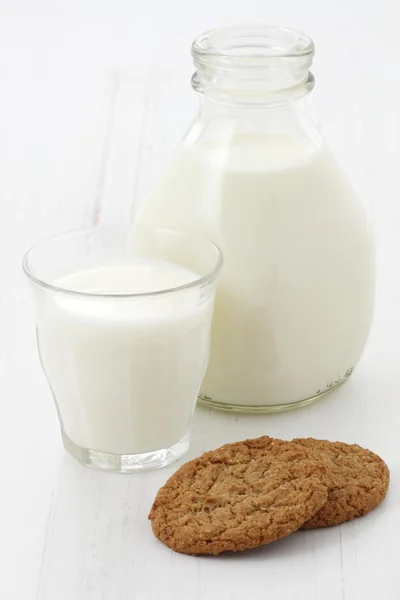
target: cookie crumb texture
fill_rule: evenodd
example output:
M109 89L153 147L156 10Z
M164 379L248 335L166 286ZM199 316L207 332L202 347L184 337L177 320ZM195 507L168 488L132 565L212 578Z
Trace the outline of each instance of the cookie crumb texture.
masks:
M158 492L149 516L154 534L164 543L175 551L187 554L218 554L225 551L239 551L254 548L284 537L298 529L326 503L329 480L326 465L305 447L295 443L264 437L223 446L183 465Z
M303 525L301 529L311 529L336 525L367 514L381 503L385 497L388 489L390 477L388 467L380 457L372 452L357 445L352 445L340 442L332 442L310 438L292 440L308 449L314 451L325 463L332 475L332 482L330 487L326 504L308 521Z

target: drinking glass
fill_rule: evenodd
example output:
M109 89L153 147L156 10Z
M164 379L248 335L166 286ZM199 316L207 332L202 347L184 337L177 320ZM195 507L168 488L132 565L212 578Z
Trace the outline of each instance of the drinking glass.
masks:
M37 336L40 359L56 404L65 449L83 465L109 471L126 472L163 467L180 457L188 449L192 416L209 357L210 333L216 284L223 258L218 247L206 238L168 229L96 227L64 233L36 244L27 252L23 260L23 269L31 284L35 305Z

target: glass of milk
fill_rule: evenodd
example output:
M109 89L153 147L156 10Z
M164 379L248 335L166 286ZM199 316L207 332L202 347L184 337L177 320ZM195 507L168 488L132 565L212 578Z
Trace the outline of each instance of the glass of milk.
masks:
M31 283L35 301L37 336L40 359L56 404L65 449L84 465L110 471L123 472L159 468L179 458L188 448L192 416L209 357L210 336L216 281L222 262L221 252L212 242L198 235L190 235L169 229L123 228L106 228L100 227L68 232L38 243L27 252L23 261L24 271Z

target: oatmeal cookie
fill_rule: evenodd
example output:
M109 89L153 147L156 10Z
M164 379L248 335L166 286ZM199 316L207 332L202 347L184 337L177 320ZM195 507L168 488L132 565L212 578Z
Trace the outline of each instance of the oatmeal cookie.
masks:
M309 520L301 528L308 529L320 527L333 526L366 514L379 505L385 497L388 489L390 476L388 467L382 459L372 452L357 445L351 445L340 442L332 442L311 438L293 439L294 443L301 445L308 450L312 451L323 460L332 473L332 482L330 487L326 504Z
M236 551L254 548L284 537L297 530L307 521L326 503L329 483L329 475L325 460L321 460L304 445L265 437L225 445L183 465L158 492L149 516L154 534L165 544L176 551L187 554L218 554L225 551Z

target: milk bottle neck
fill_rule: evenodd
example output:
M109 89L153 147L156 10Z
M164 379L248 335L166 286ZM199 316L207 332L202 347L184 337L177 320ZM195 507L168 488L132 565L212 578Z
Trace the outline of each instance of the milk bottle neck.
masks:
M196 38L192 46L192 54L197 70L192 78L192 86L198 94L211 100L216 104L255 109L283 105L308 94L314 87L314 77L309 71L314 53L314 45L311 39L299 32L258 25L245 27L229 27L208 32Z
M213 143L217 140L221 143L229 144L233 137L238 135L273 136L298 137L308 140L316 149L323 145L323 140L316 124L312 103L309 102L307 97L302 97L292 101L269 104L263 108L259 107L255 110L253 106L234 105L215 102L213 98L202 96L200 100L200 104L198 116L186 134L184 142L187 147L203 142L209 141Z

